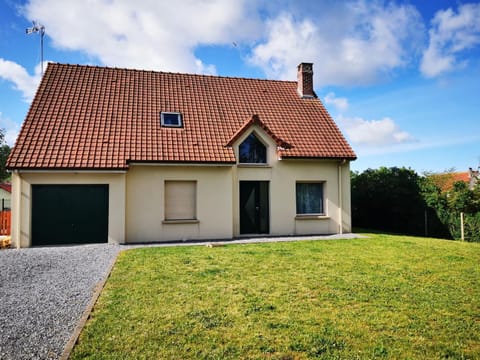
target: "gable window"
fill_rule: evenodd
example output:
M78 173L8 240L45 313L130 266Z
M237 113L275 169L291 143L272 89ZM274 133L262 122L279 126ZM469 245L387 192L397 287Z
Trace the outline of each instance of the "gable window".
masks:
M297 215L324 215L323 182L296 182L296 209Z
M164 127L183 127L182 116L180 113L172 112L161 112L161 126Z
M165 220L196 220L196 189L197 185L196 181L165 181Z
M266 152L267 154L266 147L258 138L253 132L239 145L239 163L262 164L267 164Z

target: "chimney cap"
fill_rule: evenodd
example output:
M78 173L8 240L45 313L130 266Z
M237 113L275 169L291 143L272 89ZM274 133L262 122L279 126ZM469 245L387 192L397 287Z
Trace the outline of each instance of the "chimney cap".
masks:
M300 70L304 72L313 72L313 63L301 62L297 67L298 70L300 71Z

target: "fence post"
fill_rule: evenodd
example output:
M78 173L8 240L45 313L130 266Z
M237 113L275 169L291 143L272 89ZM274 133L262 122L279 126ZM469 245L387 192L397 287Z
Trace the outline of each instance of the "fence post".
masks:
M427 208L425 208L424 217L424 223L425 233L425 237L429 236L428 235L428 215Z
M462 212L461 211L460 216L461 233L461 240L463 241L465 240L464 235L464 213Z

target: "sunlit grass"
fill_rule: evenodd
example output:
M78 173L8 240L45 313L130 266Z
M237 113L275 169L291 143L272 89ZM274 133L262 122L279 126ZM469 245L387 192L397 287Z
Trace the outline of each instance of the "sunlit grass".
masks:
M480 245L431 239L374 234L367 239L236 245L213 247L146 248L126 251L121 254L89 321L72 355L73 360L88 357L94 359L304 359L314 358L341 359L397 358L402 359L480 358Z

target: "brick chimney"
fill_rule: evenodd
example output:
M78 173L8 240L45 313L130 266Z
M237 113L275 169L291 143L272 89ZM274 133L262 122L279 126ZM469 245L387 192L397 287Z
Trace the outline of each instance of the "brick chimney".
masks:
M297 90L301 98L312 98L316 97L313 88L313 63L300 63L297 68L297 83L298 85Z

